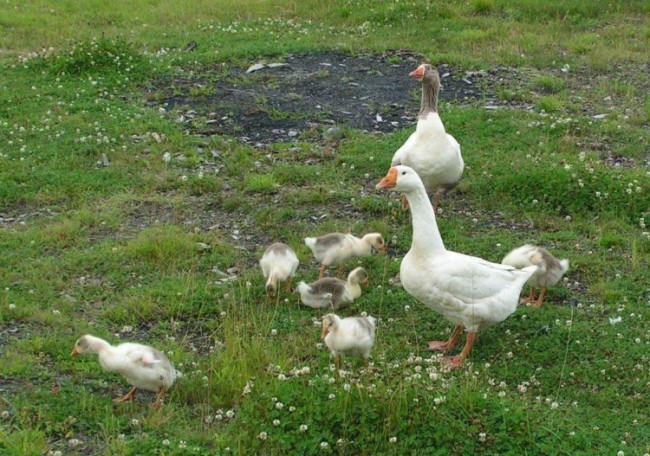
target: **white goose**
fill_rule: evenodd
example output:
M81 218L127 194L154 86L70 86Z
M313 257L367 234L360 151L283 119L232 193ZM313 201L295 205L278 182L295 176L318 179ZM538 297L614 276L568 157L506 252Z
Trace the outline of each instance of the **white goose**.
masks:
M157 393L155 401L150 405L154 408L158 408L161 404L167 391L181 373L175 370L171 362L159 351L149 346L136 343L124 343L114 346L102 339L91 335L84 335L77 340L70 356L86 353L97 353L99 357L99 362L102 368L107 371L122 374L133 388L125 395L114 400L115 404L131 401L137 389L152 391Z
M528 297L522 298L521 302L528 302L534 307L541 307L545 296L547 287L555 285L563 275L569 269L569 259L558 260L544 248L527 244L515 249L505 256L501 263L518 268L524 268L535 264L539 269L527 280L530 287L530 292ZM540 287L540 296L536 300L534 291L535 287Z
M259 262L264 278L266 278L266 288L267 302L276 296L278 282L285 281L285 289L286 293L291 293L291 282L299 264L299 261L293 249L286 244L277 242L268 246Z
M460 355L443 359L453 368L460 366L469 355L477 332L482 329L503 321L516 310L522 286L538 267L532 266L519 270L512 267L494 263L475 257L446 250L436 223L435 214L429 202L423 183L414 170L406 166L391 167L387 174L377 185L377 189L393 189L403 193L407 199L411 210L413 229L411 248L401 262L400 279L405 290L425 305L440 314L455 325L449 341L429 341L429 349L445 352L456 344L463 326L467 332L466 343Z
M342 264L350 260L355 257L360 257L370 255L373 248L385 254L385 244L382 235L378 233L369 233L360 238L351 234L335 233L331 233L318 237L308 237L304 239L305 245L311 249L314 256L321 264L318 277L323 279L325 269L330 266L337 266L337 276L342 278Z
M392 166L405 165L414 169L423 181L427 193L434 193L433 206L435 212L442 195L457 185L463 174L464 164L461 154L460 146L454 137L447 133L437 111L438 97L440 85L440 79L437 69L426 62L408 75L422 82L422 94L421 105L416 130L395 153L392 160ZM408 203L403 199L403 207Z
M358 267L349 273L347 281L336 278L327 277L317 280L309 285L302 281L298 284L297 290L300 294L302 303L313 308L319 308L330 307L336 311L341 305L352 302L361 295L361 284L367 284L368 280L368 275L366 270L362 267Z
M368 360L370 353L375 341L375 332L376 322L375 318L370 316L364 317L350 317L342 319L338 316L334 314L326 314L322 320L322 338L327 346L335 357L336 367L340 370L341 355L350 356L362 357L363 361L364 367L368 368Z

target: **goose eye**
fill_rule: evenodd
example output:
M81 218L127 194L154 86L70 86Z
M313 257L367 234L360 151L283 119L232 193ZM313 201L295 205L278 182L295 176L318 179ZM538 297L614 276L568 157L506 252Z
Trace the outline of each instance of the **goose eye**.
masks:
M400 174L405 175L406 173L406 171L402 171L402 173Z

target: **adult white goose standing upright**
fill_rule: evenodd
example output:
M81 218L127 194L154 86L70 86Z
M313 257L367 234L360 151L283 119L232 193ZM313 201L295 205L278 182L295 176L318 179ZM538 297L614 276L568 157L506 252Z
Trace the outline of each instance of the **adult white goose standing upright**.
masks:
M259 262L263 275L267 279L266 288L267 302L276 296L278 282L285 281L285 289L287 294L291 292L291 282L299 264L299 261L294 250L284 243L277 242L268 246Z
M377 185L377 189L393 189L403 193L407 199L411 210L413 229L411 248L401 262L400 279L405 290L429 308L439 313L455 325L448 341L429 341L429 349L446 352L457 343L462 326L467 332L466 343L460 355L443 359L453 368L460 366L469 354L478 331L504 320L516 310L521 289L528 278L537 270L536 266L519 269L447 250L440 235L434 212L430 204L422 181L412 168L402 165L390 168L387 174Z
M424 184L427 193L434 193L433 206L436 212L442 195L457 185L463 175L464 165L459 144L454 137L447 133L438 112L437 104L440 85L440 78L437 70L432 64L424 63L408 75L422 82L422 94L421 103L416 130L395 153L392 160L392 166L403 165L409 166L417 172ZM407 201L403 198L403 207L407 206Z

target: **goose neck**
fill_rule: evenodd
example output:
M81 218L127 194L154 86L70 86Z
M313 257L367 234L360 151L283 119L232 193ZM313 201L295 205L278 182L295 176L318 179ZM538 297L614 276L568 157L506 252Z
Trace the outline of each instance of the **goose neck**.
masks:
M406 194L410 209L412 218L413 229L412 238L412 250L421 253L426 253L431 255L441 253L445 251L444 244L439 231L433 209L425 190L421 187L415 191L410 192Z
M428 114L430 112L437 112L439 89L439 84L437 81L433 81L425 77L422 82L422 94L420 112L420 116Z

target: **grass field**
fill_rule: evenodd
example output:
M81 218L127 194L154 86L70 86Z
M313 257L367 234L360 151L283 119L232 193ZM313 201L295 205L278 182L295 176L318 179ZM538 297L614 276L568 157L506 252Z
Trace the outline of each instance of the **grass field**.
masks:
M0 455L364 454L650 455L650 280L650 185L648 66L650 2L503 0L446 1L168 1L6 1L0 13L0 446ZM307 136L260 148L220 135L205 136L186 130L175 114L152 107L144 87L177 78L240 67L294 53L336 50L353 54L379 52L389 49L407 49L463 71L505 67L536 75L520 84L504 84L497 95L514 108L489 110L481 103L445 103L440 112L446 127L460 142L467 168L461 185L441 202L440 229L447 248L497 262L515 246L535 242L572 264L540 309L522 306L504 322L481 333L469 361L450 373L426 347L426 340L447 338L452 325L390 283L411 243L411 221L396 197L374 189L412 128L381 135L348 129L332 149ZM301 262L296 280L314 281L318 268L302 238L334 231L381 232L388 241L388 255L363 258L371 284L341 315L367 313L379 319L371 372L363 371L360 359L346 359L339 374L320 338L320 312L302 306L296 293L267 304L258 260L268 243L279 239L295 247ZM139 341L163 350L183 373L158 411L149 407L153 394L142 393L130 404L114 405L111 399L128 391L124 378L103 372L94 356L70 358L75 339L88 332L112 342ZM193 53L182 50L190 40L199 44ZM195 95L210 94L210 87L200 87Z

